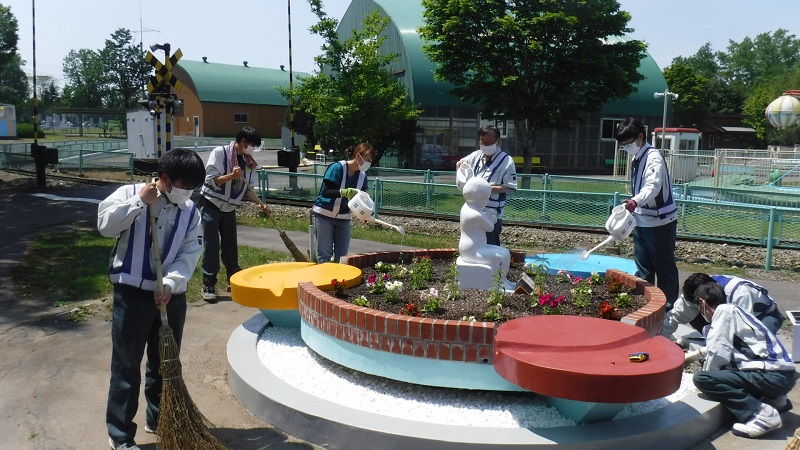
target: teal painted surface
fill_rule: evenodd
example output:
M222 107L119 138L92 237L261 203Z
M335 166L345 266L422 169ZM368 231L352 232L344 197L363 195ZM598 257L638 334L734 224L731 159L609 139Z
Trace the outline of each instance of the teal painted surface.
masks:
M541 260L545 260L548 273L553 274L557 274L559 270L566 270L574 276L587 277L594 272L604 276L607 269L617 269L633 275L635 275L637 269L634 261L629 259L614 256L594 254L590 254L586 260L582 260L582 252L578 253L559 253L539 254L525 258L525 264L537 265L541 264Z
M334 362L361 372L414 384L452 388L504 391L526 391L501 377L494 369L493 365L450 361L442 361L434 359L416 357L375 350L339 340L317 330L301 320L301 335L306 345L320 355Z
M260 309L261 313L276 327L294 328L299 328L301 320L300 315L298 310L276 310Z
M584 402L553 397L547 396L539 396L546 402L557 409L566 417L573 420L578 424L584 424L611 420L624 408L625 404L595 403L597 402Z

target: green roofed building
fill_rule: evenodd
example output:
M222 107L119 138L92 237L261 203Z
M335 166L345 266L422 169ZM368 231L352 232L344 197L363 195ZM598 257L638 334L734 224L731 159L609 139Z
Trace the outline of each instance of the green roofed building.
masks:
M399 163L405 167L454 170L454 161L478 148L477 129L488 123L497 123L504 132L500 145L513 156L521 155L511 121L481 118L478 109L449 94L452 85L434 80L435 64L422 52L423 42L417 31L423 22L423 9L419 0L353 0L339 24L338 33L345 37L361 26L365 16L374 9L390 19L384 33L387 38L381 51L400 55L390 68L411 94L411 99L424 110L417 122L416 143L413 153ZM277 86L289 87L288 71L209 62L180 60L172 72L186 86L179 94L184 101L184 116L175 118L175 135L233 136L245 125L253 126L268 138L280 138L288 115L287 101L278 93ZM644 77L636 92L625 99L609 102L600 113L586 114L583 121L564 131L542 130L538 132L534 158L534 172L599 174L610 173L616 145L613 135L617 123L629 116L640 118L651 130L662 125L663 99L654 99L653 94L667 89L667 84L656 62L648 54L642 61L639 70ZM298 76L309 75L295 72L295 83ZM613 37L609 39L628 39L624 37Z
M282 69L270 69L251 67L245 63L238 65L221 64L209 62L204 57L202 61L193 61L181 60L173 69L173 73L185 85L179 95L184 101L184 115L174 119L174 135L191 135L215 137L224 136L234 136L243 126L251 126L258 129L264 138L280 138L283 125L286 121L288 107L287 100L280 95L278 87L289 88L289 72ZM296 83L298 76L309 76L304 73L292 72Z
M427 58L422 49L424 43L416 30L423 24L423 9L419 0L353 0L341 21L338 30L340 35L349 36L352 31L360 27L365 16L376 9L390 19L384 33L387 37L382 52L399 54L391 69L411 94L411 99L422 107L423 111L417 125L416 147L411 160L405 163L410 167L453 170L455 160L478 148L477 131L480 126L495 121L482 119L477 108L461 102L459 98L449 94L452 85L435 81L433 76L436 65ZM563 131L542 130L538 132L534 156L539 158L537 172L574 173L610 173L615 147L613 132L618 121L630 116L639 118L652 129L662 124L663 101L654 99L654 92L662 92L668 87L661 71L655 61L648 54L642 61L639 71L645 78L638 86L638 91L625 99L608 103L599 114L585 114L584 123L576 123L571 129ZM512 123L497 122L504 134L500 145L513 156L522 153L517 145Z

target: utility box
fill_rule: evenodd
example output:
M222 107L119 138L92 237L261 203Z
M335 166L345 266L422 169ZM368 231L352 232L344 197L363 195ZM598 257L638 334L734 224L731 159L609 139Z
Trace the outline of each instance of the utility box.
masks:
M142 110L128 112L126 116L127 134L128 150L133 153L137 159L154 159L158 158L158 137L157 122L155 117L151 115L149 111ZM166 114L162 113L159 118L161 123L161 133L162 151L165 151L166 135L166 122L165 118Z
M17 137L15 106L7 104L0 104L0 139L7 138L9 139Z
M300 159L299 154L299 150L295 149L293 150L287 149L277 151L277 160L278 166L283 167L294 168L296 169L299 165Z
M800 362L800 311L786 311L786 315L787 315L792 325L793 333L793 338L791 355L793 362Z

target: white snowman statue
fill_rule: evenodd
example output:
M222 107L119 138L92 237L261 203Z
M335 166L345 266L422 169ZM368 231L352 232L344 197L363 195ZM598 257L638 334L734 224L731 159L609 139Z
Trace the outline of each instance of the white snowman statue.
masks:
M459 243L459 256L456 261L459 287L463 289L475 289L490 290L499 270L506 291L513 291L515 284L506 279L510 264L510 252L504 247L487 244L486 233L492 231L497 220L496 211L486 207L491 194L491 186L484 178L472 176L471 170L459 170L457 177L457 183L465 199L465 203L462 207L460 213L460 225L461 231Z

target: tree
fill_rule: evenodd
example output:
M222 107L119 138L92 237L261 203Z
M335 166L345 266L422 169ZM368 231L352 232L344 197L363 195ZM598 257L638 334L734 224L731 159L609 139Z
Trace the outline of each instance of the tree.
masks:
M693 127L702 125L707 115L706 106L706 92L708 79L697 74L695 70L687 64L679 63L673 63L670 67L666 68L663 72L670 90L678 94L678 99L674 104L674 115L673 122L681 126Z
M337 32L338 21L327 16L322 9L322 0L309 0L312 11L320 20L309 30L323 38L322 54L316 57L315 61L319 68L312 76L302 79L292 92L282 90L287 99L292 94L296 100L295 107L305 117L305 123L313 127L313 135L324 148L333 148L341 151L360 142L369 141L377 151L377 160L382 156L384 150L398 139L403 121L414 119L420 112L411 102L408 93L386 66L399 57L395 54L380 54L379 50L386 38L380 34L389 21L376 11L369 13L363 21L361 29L354 30L348 39L342 41Z
M765 109L771 102L788 90L800 87L800 64L791 71L764 79L754 87L751 94L744 103L743 114L747 115L743 120L744 124L756 130L758 139L763 140L765 144L790 145L800 142L800 126L793 126L783 130L778 130L767 124L765 116Z
M110 82L106 69L98 52L87 49L71 50L64 60L63 69L67 82L63 90L62 102L65 106L76 107L101 108L109 106L110 102L109 86Z
M17 114L19 119L26 117L21 109L24 104L29 90L27 77L22 69L23 61L18 53L18 24L16 18L11 12L9 7L0 4L0 103L13 104L19 109Z
M706 79L704 98L706 116L710 114L739 114L746 95L742 86L730 84L728 80L723 78L723 68L721 60L725 55L721 52L717 52L713 50L710 43L706 43L693 55L689 57L677 57L673 59L672 66L682 64L692 68L697 75ZM672 83L668 84L672 87Z
M18 22L8 6L4 6L0 3L0 71L4 70L8 65L13 63L18 51Z
M589 0L575 2L486 0L478 2L466 2L459 0L423 0L425 24L418 31L428 43L424 48L430 59L440 66L435 73L436 79L448 81L456 86L453 92L465 101L476 103L484 114L503 113L514 122L524 159L523 172L530 172L537 129L563 129L581 118L582 114L598 111L608 100L628 96L643 77L636 71L645 55L645 46L641 41L618 38L631 30L627 26L631 15L619 9L617 0Z
M747 88L753 87L761 79L786 73L796 66L800 58L800 40L796 39L794 35L789 35L787 30L779 29L772 33L760 33L754 40L747 37L738 43L731 40L727 49L727 53L720 53L720 59L722 66L722 75L729 83L742 85Z
M115 108L128 109L137 105L140 99L142 86L146 83L147 76L152 72L151 67L144 58L143 52L132 43L133 39L131 32L126 29L117 29L105 43L105 47L98 53L108 75L111 90L110 107Z

